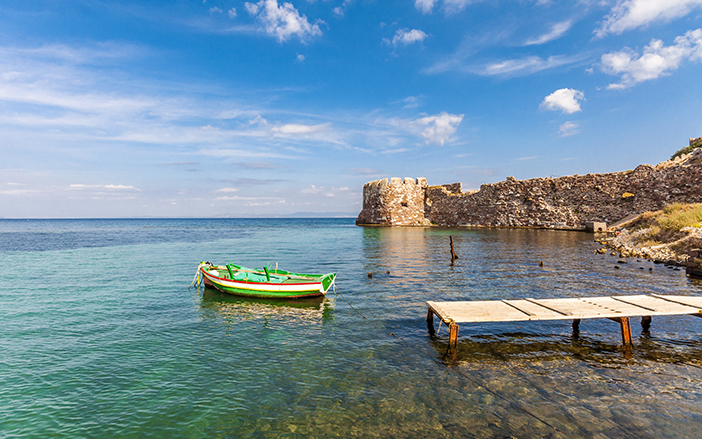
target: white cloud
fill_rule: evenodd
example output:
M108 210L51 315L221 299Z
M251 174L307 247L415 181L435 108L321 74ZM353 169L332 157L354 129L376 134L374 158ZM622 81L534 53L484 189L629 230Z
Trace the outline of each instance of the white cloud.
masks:
M604 54L601 59L601 70L608 74L621 76L621 82L608 85L607 89L624 89L639 83L666 75L677 69L684 60L697 61L702 60L702 28L693 31L689 31L684 35L676 38L673 45L665 47L661 40L654 39L645 47L641 56L629 48L625 48L621 51Z
M422 31L417 29L407 30L409 29L402 29L397 31L390 44L396 46L399 44L408 45L416 42L420 42L424 40L428 35Z
M239 101L229 97L210 99L211 90L204 83L194 87L181 86L183 93L176 95L159 92L167 87L156 81L124 81L131 74L115 68L93 69L69 61L75 59L95 63L96 59L85 56L74 49L60 50L62 58L57 63L55 51L24 51L0 46L0 104L9 110L0 111L0 126L4 136L11 136L32 145L28 153L41 154L43 146L50 142L56 150L69 156L79 155L83 145L90 145L111 161L118 144L130 156L163 151L161 161L182 162L191 160L191 153L206 157L264 160L273 159L297 159L312 155L311 148L329 145L352 149L368 156L389 152L411 151L419 143L447 144L454 136L462 116L453 116L443 127L440 115L423 119L424 114L404 118L389 116L385 109L362 114L352 111L312 114L267 107L259 102ZM143 193L104 187L86 188L73 187L72 194L103 192L132 194ZM415 108L418 103L416 97L401 102L400 107ZM396 108L392 111L407 111Z
M329 131L331 127L331 123L326 123L324 124L313 125L293 124L287 124L279 126L272 128L271 132L275 134L290 135L300 135L317 133L325 131Z
M536 56L531 56L526 58L506 60L491 63L479 69L475 70L475 73L488 76L499 75L504 75L513 76L524 75L538 72L544 70L568 64L578 61L581 57L574 57L552 56L546 59Z
M322 187L318 187L312 184L309 188L306 188L300 191L300 193L307 194L314 194L325 191L326 190Z
M336 16L340 18L345 16L346 8L347 10L348 6L354 2L354 0L344 0L341 6L336 7L332 9L332 11Z
M225 187L220 189L219 189L215 192L221 192L228 193L237 192L240 190L237 188L229 187Z
M570 121L563 123L559 128L559 137L567 137L579 133L582 127L577 123Z
M213 7L208 11L211 13L221 13L223 12L222 9L221 9L217 7Z
M250 15L254 16L264 25L266 33L275 37L280 43L295 35L303 41L312 36L318 36L322 34L319 25L319 20L314 24L310 24L306 16L300 14L298 10L290 3L284 3L279 6L277 0L262 0L257 3L245 3L245 8Z
M584 93L578 90L567 88L557 90L546 97L540 105L541 109L553 111L561 111L566 114L570 114L581 111L580 103L579 101L584 100Z
M282 198L278 197L253 197L231 196L221 196L216 198L216 200L230 201L233 200L251 201L266 200L270 200L283 203L286 201Z
M439 113L441 114L420 118L413 123L421 129L420 136L426 139L426 144L433 143L442 145L451 140L451 136L455 133L464 116L463 114L459 115L450 114L446 112Z
M235 18L237 15L236 9L233 6L232 8L228 10L228 14L229 18Z
M32 48L25 48L4 46L0 47L0 56L5 56L15 61L19 59L39 59L47 61L73 63L81 63L89 65L94 65L113 60L123 60L136 57L153 55L142 47L127 44L108 42L106 43L97 43L89 46L77 47L72 47L61 44L53 44Z
M312 125L297 124L293 123L288 124L278 125L270 129L269 133L271 137L286 139L292 142L300 142L304 140L304 146L307 147L310 141L340 145L345 146L346 142L341 134L334 130L331 123L327 122L322 124Z
M127 190L140 191L140 189L133 186L123 185L115 185L111 184L103 185L94 185L76 184L72 184L68 186L70 190L98 189L117 190Z
M564 35L567 31L571 29L572 25L572 20L567 20L562 22L557 23L552 26L551 31L536 38L528 40L524 43L525 46L532 45L540 45L557 39Z
M297 54L296 59L296 60L298 63L302 63L305 59L305 56L301 54Z
M379 169L369 168L350 168L349 170L354 173L354 175L366 176L377 175L381 175L382 173L383 172Z
M124 90L121 81L115 84L112 76L72 65L66 61L54 62L55 51L23 51L0 47L0 103L19 109L11 112L0 112L0 123L6 135L39 137L50 136L54 143L90 142L97 145L115 142L126 144L143 143L154 145L189 145L202 149L207 154L224 150L250 157L281 157L280 147L273 153L267 145L271 136L270 126L256 108L256 104L243 107L241 103L225 98L217 101L203 102L197 95L165 96L154 93L160 86ZM319 138L307 136L306 141L330 143L320 132ZM242 124L225 124L223 128L216 128L221 120L242 121ZM82 55L73 57L74 50L67 50L69 59L83 59ZM234 150L233 144L241 145Z
M480 1L482 0L444 0L444 10L446 14L449 14L459 12L466 8L469 5Z
M489 31L463 39L453 53L441 58L428 67L421 69L422 73L429 74L442 73L452 71L457 71L489 76L494 75L515 76L526 75L552 68L584 61L592 56L589 52L581 52L570 55L554 55L544 58L535 55L509 59L498 59L485 57L479 62L481 52L486 53L490 52L497 53L502 51L485 50L497 46L512 46L512 29L501 29Z
M268 121L259 114L253 119L249 120L249 125L264 125L268 124Z
M4 190L0 189L0 194L5 195L13 195L13 196L18 195L22 195L34 193L38 192L36 190L24 189L14 189Z
M459 12L467 7L467 6L481 0L443 0L443 7L444 11L447 15L454 13ZM423 13L426 14L431 13L435 5L439 3L440 0L415 0L415 7Z
M367 127L364 132L365 142L370 147L363 152L369 153L396 154L412 150L412 137L419 137L426 144L432 144L443 145L454 141L453 137L464 117L464 114L457 115L444 112L434 115L427 115L417 118L404 118L396 117L386 118L374 112L370 116L375 117L371 123L365 123Z
M415 3L415 7L419 10L425 14L429 13L433 10L434 4L439 0L416 0Z
M98 64L102 52L87 48L79 50L55 46L37 49L17 49L0 46L0 103L13 111L0 111L0 125L5 136L50 136L54 143L90 142L96 145L118 142L129 144L141 143L161 147L168 145L186 145L203 150L203 154L243 154L248 157L281 157L283 149L301 141L308 147L317 144L347 145L346 137L359 135L346 129L339 132L333 129L331 122L304 125L290 124L284 119L269 124L262 115L261 103L243 103L228 97L205 101L199 95L206 87L199 87L199 91L172 96L159 94L162 85L124 87L125 83L134 83L139 81L123 81L129 74L114 70L88 68L70 61L75 59ZM281 140L273 151L270 144L271 136ZM264 110L280 115L280 109L273 108ZM106 51L119 47L105 46ZM328 114L319 117L328 120Z
M608 34L620 34L625 31L650 24L657 21L668 21L685 16L694 9L702 6L702 0L619 0L612 10L610 14L606 16L600 28L595 31L596 36L603 37Z
M403 106L404 109L411 109L419 107L421 104L421 100L419 96L410 96L398 102L405 104Z
M349 187L342 187L338 188L332 187L331 188L319 187L311 183L310 187L300 190L300 194L323 194L327 197L334 197L341 192L345 192L349 191Z

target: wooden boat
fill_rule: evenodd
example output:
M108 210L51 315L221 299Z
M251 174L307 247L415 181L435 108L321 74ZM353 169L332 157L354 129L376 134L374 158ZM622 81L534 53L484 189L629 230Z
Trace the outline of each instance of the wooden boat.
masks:
M251 269L233 264L216 266L208 262L202 262L198 268L198 273L202 275L202 280L206 286L212 287L222 292L240 296L263 298L297 298L321 296L325 295L334 282L337 273L321 274L307 274L293 273L278 269L270 270L266 266L262 269Z

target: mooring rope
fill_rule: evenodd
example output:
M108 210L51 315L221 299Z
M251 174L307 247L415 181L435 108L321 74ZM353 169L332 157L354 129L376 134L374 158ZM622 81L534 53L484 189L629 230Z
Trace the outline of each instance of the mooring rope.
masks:
M366 319L366 317L353 307L343 295L339 292L338 291L336 286L335 283L332 283L332 286L336 295L342 297L350 307L364 319Z
M199 264L195 276L188 289L189 290L195 285L199 287L200 284L202 280L202 277L201 268L203 264Z

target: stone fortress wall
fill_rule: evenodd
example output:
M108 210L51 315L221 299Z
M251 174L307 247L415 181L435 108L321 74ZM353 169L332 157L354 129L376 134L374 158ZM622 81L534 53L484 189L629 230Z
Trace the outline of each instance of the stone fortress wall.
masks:
M376 180L365 184L363 191L363 208L355 223L359 225L409 226L442 226L517 227L572 229L585 229L585 222L604 222L610 224L633 214L660 209L673 202L689 203L702 202L702 148L697 148L688 154L656 165L641 165L632 171L522 180L509 177L504 181L482 185L478 191L463 192L461 183L429 187L425 178L396 178ZM690 139L691 147L702 139Z

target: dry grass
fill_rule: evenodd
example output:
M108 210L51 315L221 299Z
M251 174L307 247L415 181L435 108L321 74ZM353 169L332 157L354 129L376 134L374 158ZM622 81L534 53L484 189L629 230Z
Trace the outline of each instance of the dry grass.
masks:
M626 226L626 232L613 238L612 247L617 248L622 245L636 255L658 260L674 259L682 263L691 249L702 248L702 203L692 204L673 203L658 211L643 213Z
M646 212L640 215L631 225L632 231L640 231L636 240L638 245L649 246L673 242L686 236L686 232L680 231L685 227L702 227L702 204L690 204L674 203L667 206L662 210L653 212Z
M661 228L674 231L679 231L685 227L702 227L702 204L688 204L674 203L664 208L662 212L663 214L657 220Z

